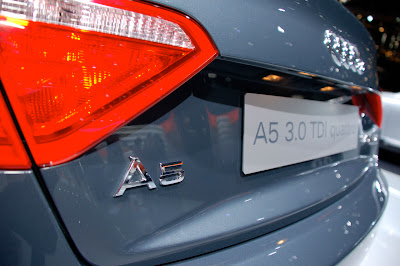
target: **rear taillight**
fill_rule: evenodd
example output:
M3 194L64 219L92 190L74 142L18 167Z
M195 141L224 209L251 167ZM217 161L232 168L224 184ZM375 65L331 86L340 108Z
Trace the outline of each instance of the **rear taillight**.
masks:
M379 94L371 93L368 93L364 94L357 94L352 96L353 104L360 107L360 113L364 113L368 115L368 116L374 123L380 127L381 127L382 119L382 110L381 97Z
M30 161L16 129L13 121L11 117L8 109L3 99L0 96L0 169L27 169L31 167Z
M166 96L201 69L216 56L217 51L207 34L196 22L184 15L174 11L138 2L101 0L96 3L87 1L65 0L2 0L0 6L0 75L7 95L35 161L40 166L56 165L70 160L83 153L130 120L142 113Z

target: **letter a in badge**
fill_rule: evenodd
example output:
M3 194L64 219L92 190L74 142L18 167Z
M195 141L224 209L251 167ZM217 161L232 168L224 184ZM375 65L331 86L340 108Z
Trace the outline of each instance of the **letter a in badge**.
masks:
M124 193L126 189L136 187L147 185L148 189L152 189L157 188L155 184L141 162L140 161L138 157L134 157L130 156L130 164L128 169L125 174L122 182L116 192L113 196L114 197L122 196Z

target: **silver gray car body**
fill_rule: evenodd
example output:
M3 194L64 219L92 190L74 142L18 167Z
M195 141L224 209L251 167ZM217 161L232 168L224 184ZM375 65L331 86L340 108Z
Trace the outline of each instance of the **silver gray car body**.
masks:
M59 166L20 172L4 171L0 173L1 237L0 260L6 264L65 264L84 263L105 265L178 263L179 264L273 264L324 265L337 263L358 244L378 220L384 208L387 196L386 183L377 167L376 142L359 142L359 147L355 150L281 168L245 176L241 170L243 95L248 92L281 94L288 96L301 94L310 99L322 100L351 95L353 86L357 86L362 92L378 91L373 40L361 24L337 1L295 0L275 1L216 1L161 0L152 2L183 12L203 25L216 45L220 55L214 62L160 103L79 158ZM130 190L121 198L112 198L114 191L129 163L129 156L139 156L151 176L157 176L158 163L179 160L184 161L185 179L181 184L150 191L145 187ZM365 67L363 76L335 63L324 41L326 29L334 32L357 46ZM269 73L277 73L288 78L290 83L277 86L260 82L259 78ZM216 116L237 111L240 119L231 124L221 119L214 127L205 119L212 114ZM164 132L160 125L174 114L177 129L171 133ZM339 89L336 94L325 94L318 91L322 86L334 86ZM369 131L360 128L360 135L364 135Z

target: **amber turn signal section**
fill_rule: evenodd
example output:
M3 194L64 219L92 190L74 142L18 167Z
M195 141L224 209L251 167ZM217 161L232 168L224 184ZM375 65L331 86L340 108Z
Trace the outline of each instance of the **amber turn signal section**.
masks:
M0 74L8 97L35 161L40 167L60 164L76 158L122 126L154 105L199 71L216 57L217 51L207 33L198 24L188 17L175 11L141 3L124 1L99 1L90 10L98 8L104 13L121 10L136 12L132 16L136 21L126 27L126 31L145 27L147 35L137 34L142 39L134 38L119 29L118 33L89 31L70 27L65 23L60 25L14 19L0 15ZM157 27L154 34L160 35L159 26L166 21L179 26L184 33L176 36L188 36L192 45L182 46L147 40L153 38L152 27Z
M372 93L369 93L365 94L357 94L352 96L352 100L354 105L359 106L360 110L360 113L364 113L368 115L371 120L377 125L381 128L382 118L382 111L381 96L378 94Z
M20 137L16 129L13 121L11 117L8 109L2 97L0 97L0 169L28 169L31 167L31 163L23 145Z

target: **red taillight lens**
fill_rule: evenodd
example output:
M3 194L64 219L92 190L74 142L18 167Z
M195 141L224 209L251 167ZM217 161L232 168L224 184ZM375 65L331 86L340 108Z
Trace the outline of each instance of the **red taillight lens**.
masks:
M2 1L0 15L0 74L7 94L36 163L41 166L54 165L70 160L81 154L133 118L139 115L159 101L196 73L216 56L217 52L205 31L196 23L186 16L173 11L141 3L126 1L100 1L101 4L91 2L47 0L40 0L33 3L27 0Z
M361 94L353 95L352 98L354 105L358 105L360 109L360 113L364 113L368 115L373 122L380 127L381 127L382 119L382 111L381 96L378 94L370 93L366 93L368 94Z
M31 167L31 163L19 136L4 100L0 96L0 169L28 169Z

